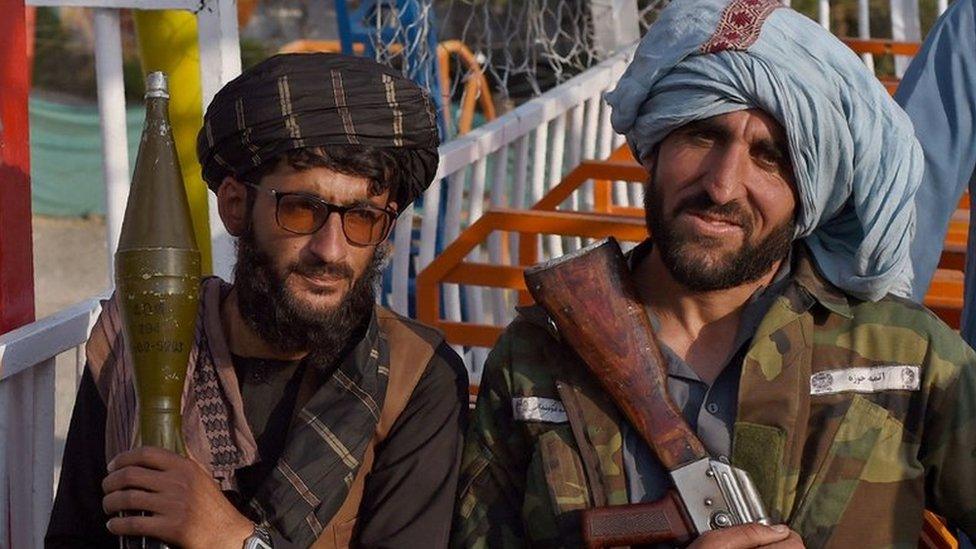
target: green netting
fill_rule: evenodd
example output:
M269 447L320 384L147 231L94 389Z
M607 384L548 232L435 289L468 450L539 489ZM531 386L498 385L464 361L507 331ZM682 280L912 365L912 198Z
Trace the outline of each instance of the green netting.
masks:
M105 214L105 189L102 165L102 151L100 121L97 105L67 105L31 96L29 104L32 193L32 207L35 214L58 216L83 216L91 214ZM130 171L134 165L144 117L144 109L140 105L126 109Z

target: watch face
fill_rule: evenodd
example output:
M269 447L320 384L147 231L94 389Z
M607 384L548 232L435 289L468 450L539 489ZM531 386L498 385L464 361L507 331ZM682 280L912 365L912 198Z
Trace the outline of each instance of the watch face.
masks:
M256 525L253 532L245 541L243 549L273 549L272 539L267 529L261 526Z
M256 534L253 534L245 540L244 549L273 549L273 547L267 542Z

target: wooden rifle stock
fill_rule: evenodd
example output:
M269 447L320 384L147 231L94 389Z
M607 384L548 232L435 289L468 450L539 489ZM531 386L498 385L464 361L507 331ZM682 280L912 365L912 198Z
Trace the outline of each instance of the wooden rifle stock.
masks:
M708 456L705 449L668 395L665 362L653 334L651 323L631 281L629 269L616 241L611 238L579 251L526 270L525 277L529 291L554 321L562 337L577 353L632 426L651 447L664 467L670 470Z
M670 471L684 465L707 457L707 452L667 393L665 360L655 339L649 317L637 295L625 260L616 241L611 238L573 253L526 270L525 276L528 288L535 300L548 312L563 338L577 353L635 430L655 452L660 462ZM589 547L606 547L622 545L689 541L695 530L677 494L673 492L655 503L607 507L585 510L582 516L583 537Z

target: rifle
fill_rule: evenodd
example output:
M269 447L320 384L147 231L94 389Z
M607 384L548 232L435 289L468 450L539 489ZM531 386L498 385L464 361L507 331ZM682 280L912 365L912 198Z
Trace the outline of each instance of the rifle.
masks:
M668 394L664 358L657 344L649 318L630 278L629 269L616 241L608 238L573 253L527 269L525 275L528 288L535 300L547 311L564 339L580 357L635 430L653 450L664 467L669 470L676 488L654 503L611 506L586 510L582 517L583 538L589 548L667 542L684 543L707 531L751 522L770 523L760 498L747 472L711 458Z

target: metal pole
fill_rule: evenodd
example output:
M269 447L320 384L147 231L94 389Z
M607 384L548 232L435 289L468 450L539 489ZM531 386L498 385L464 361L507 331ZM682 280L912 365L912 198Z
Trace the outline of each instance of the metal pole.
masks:
M0 71L0 165L0 335L34 320L34 301L32 241L28 101L30 69L27 60L27 47L25 5L23 0L0 0ZM0 516L0 521L7 521L7 516ZM7 541L0 538L0 545Z
M98 104L101 123L103 158L103 167L106 189L106 221L109 273L114 273L114 255L117 248L129 190L130 171L129 166L121 39L119 11L115 9L97 8L94 12L95 50L95 63L98 93ZM110 276L110 285L114 286L114 277Z
M859 38L864 39L868 39L871 37L870 32L870 9L869 0L858 0L858 18ZM863 61L871 72L874 73L874 62L873 55L866 53L862 55Z
M818 19L821 25L825 29L829 31L830 29L830 9L829 0L818 0Z
M596 50L598 59L602 60L607 58L624 47L632 44L640 40L639 18L636 0L590 0L589 5L594 33L594 46Z
M207 0L198 13L198 21L202 98L204 112L214 96L223 84L240 74L241 70L241 62L236 5L235 0ZM216 198L212 192L208 197L213 275L217 275L231 281L235 259L234 241L228 233L218 215Z
M892 39L900 41L921 41L921 36L919 17L918 0L890 0L892 32ZM909 56L895 56L895 73L897 78L902 78L911 60Z

